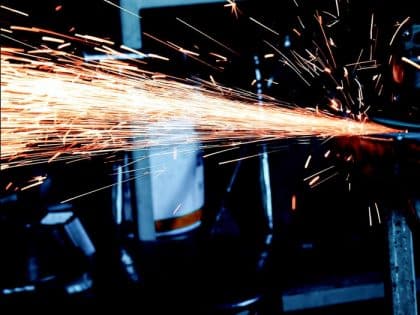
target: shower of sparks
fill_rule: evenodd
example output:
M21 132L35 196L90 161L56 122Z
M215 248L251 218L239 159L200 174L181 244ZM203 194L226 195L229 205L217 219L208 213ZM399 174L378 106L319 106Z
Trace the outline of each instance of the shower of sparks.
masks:
M345 3L335 0L335 13L324 10L314 12L312 19L304 22L301 16L297 15L297 25L291 29L291 33L296 35L297 42L290 47L283 47L276 41L262 40L272 51L278 54L283 65L290 68L309 89L316 82L322 80L325 92L325 98L329 100L330 109L335 113L339 113L357 120L363 120L368 114L372 104L367 104L364 95L366 91L359 75L360 71L371 70L372 74L372 80L375 81L373 94L381 95L383 91L383 77L377 73L380 66L375 58L378 34L378 29L375 15L371 13L368 27L369 49L361 49L360 53L355 62L352 60L354 56L350 56L351 62L345 62L340 54L336 55L342 45L335 37L346 23L345 17L340 14L341 6L349 5L349 1ZM398 24L398 28L393 36L392 42L397 34L408 19Z
M87 156L178 143L229 141L239 143L253 139L264 141L291 137L310 136L328 137L333 136L391 132L388 128L368 122L356 122L301 108L292 108L268 98L262 106L258 106L257 96L219 86L213 87L214 83L194 85L180 79L150 74L124 62L109 59L88 63L78 57L65 52L51 49L36 50L31 53L22 49L1 47L1 123L2 145L1 155L2 169L19 166L60 160L69 161ZM194 136L188 133L191 125L198 131ZM174 138L173 134L183 134Z
M322 137L327 141L337 136L380 134L396 131L368 121L366 113L369 108L365 103L362 84L357 77L357 72L380 67L373 55L376 42L377 30L373 13L370 21L369 34L370 44L368 54L362 48L356 61L341 65L337 63L334 53L338 46L329 31L341 21L339 0L335 0L336 12L321 11L323 15L316 13L315 18L318 27L314 33L321 31L321 42L312 41L313 46L299 51L294 45L289 51L281 51L278 44L263 40L271 49L263 58L272 58L278 54L282 63L291 69L309 88L314 80L323 80L332 84L337 93L324 104L349 118L341 118L322 111L293 107L266 96L262 103L257 96L245 91L233 90L222 86L210 75L210 83L203 80L185 80L139 69L150 58L171 62L167 57L151 53L146 54L123 45L116 49L113 41L89 35L77 34L71 36L40 28L13 26L8 29L1 27L2 37L24 46L26 50L1 46L1 53L1 170L35 164L57 162L74 163L98 155L115 158L118 152L145 149L153 146L178 145L170 152L176 160L182 144L198 142L205 148L214 148L218 150L203 156L208 157L239 149L241 145L287 138L296 138L304 143L306 137ZM111 58L90 62L66 52L75 47L74 43L90 45ZM311 189L338 176L337 166L331 165L303 179ZM199 54L174 42L160 39L148 33L142 34L215 70L221 70L200 58ZM24 183L8 182L4 190L25 190L42 185L47 175L35 177ZM182 19L176 20L234 55L240 55L237 51ZM33 32L41 35L42 45L37 47L12 37L19 31ZM297 15L298 26L291 30L302 39L311 27ZM63 203L118 185L112 183L63 200ZM277 36L281 35L259 20L248 16L249 21ZM218 162L222 165L260 156L261 153ZM236 18L242 13L234 0L226 0ZM129 62L115 60L127 55L119 49L141 57ZM220 63L232 59L215 52L208 52ZM140 16L107 0L102 1L138 18ZM376 89L381 91L381 74L372 76ZM400 23L390 42L390 46L403 26L408 22L408 18ZM297 198L294 193L291 197L291 210L297 210ZM0 5L4 9L20 15L29 16L23 12ZM404 57L402 61L419 69L418 64ZM380 225L381 219L376 201L374 206ZM312 156L308 155L304 168L308 169ZM372 210L369 205L369 223L372 227ZM174 216L182 207L181 203L173 211ZM329 150L324 153L325 159L332 154ZM151 175L145 169L140 176ZM132 176L122 182L130 181L137 177ZM351 191L349 175L346 180ZM62 6L57 6L56 11L62 10ZM352 156L347 156L346 161L352 160ZM197 132L191 133L191 125ZM158 176L163 169L153 175Z

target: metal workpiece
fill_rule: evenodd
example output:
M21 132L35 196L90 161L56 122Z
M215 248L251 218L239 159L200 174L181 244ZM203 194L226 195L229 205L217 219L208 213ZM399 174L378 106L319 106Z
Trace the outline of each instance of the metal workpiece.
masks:
M414 258L414 252L412 232L405 215L401 210L397 209L390 212L387 222L387 236L388 248L389 270L389 279L385 286L392 312L392 315L418 315L416 296L416 284Z

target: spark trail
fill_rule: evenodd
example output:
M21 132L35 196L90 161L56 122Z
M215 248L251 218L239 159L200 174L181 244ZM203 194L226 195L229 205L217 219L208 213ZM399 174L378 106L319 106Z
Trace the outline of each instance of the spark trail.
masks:
M145 72L125 62L109 60L88 64L80 58L65 52L50 49L28 52L21 49L1 47L1 155L2 169L59 160L76 160L84 156L170 144L174 141L181 143L196 142L207 144L224 141L237 145L250 140L264 141L291 137L318 136L322 137L391 132L388 128L368 122L359 122L344 119L306 109L289 107L273 99L267 98L263 106L259 106L255 95L218 86L200 84L158 74ZM194 136L186 132L181 139L170 137L172 134L190 130L192 125L198 131ZM160 127L151 129L151 125Z

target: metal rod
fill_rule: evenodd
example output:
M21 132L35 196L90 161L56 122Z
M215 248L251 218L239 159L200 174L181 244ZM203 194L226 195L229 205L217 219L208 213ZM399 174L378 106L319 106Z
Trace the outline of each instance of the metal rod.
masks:
M387 228L389 263L389 274L387 286L388 295L391 300L392 315L417 315L416 288L414 254L412 232L408 224L407 219L403 212L399 209L391 211L387 223Z
M261 146L261 154L259 158L260 166L260 184L262 196L263 209L267 217L268 226L271 231L273 228L273 219L271 187L270 176L270 169L269 165L268 154L266 144L263 143ZM254 57L255 71L255 77L257 89L257 92L259 103L262 107L262 81L261 72L259 66L260 64L259 57L255 55Z

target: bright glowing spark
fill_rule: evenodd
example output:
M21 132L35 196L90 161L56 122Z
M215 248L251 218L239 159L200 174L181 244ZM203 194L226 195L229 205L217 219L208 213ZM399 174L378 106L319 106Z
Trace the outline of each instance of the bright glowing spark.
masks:
M180 51L179 46L173 44L169 42L166 42L146 32L143 32L143 36L144 35L168 47L169 47L174 50L182 52L183 51ZM215 70L221 71L220 70L220 69L214 66L195 56L190 54L184 54L191 58ZM149 57L154 56L158 56L158 55L151 53L148 54ZM167 60L168 61L169 61L168 57Z
M336 7L337 17L341 16L340 15L339 2L339 1L340 0L335 0Z
M205 158L219 154L234 150L239 149L239 147L233 147L226 149L217 151L215 152L203 155L203 158Z
M226 7L230 7L231 9L231 13L235 15L236 18L238 18L239 10L237 4L234 0L227 0L228 3L223 6Z
M140 56L141 57L146 57L146 54L143 53L139 51L124 45L120 45L120 48L127 51L131 52Z
M326 34L323 25L323 21L322 16L318 15L317 17L316 15L316 20L317 20L320 27L322 36L323 36L324 40L325 43L330 56L333 67L336 68L336 63L335 58L330 45Z
M228 60L227 57L224 56L213 52L209 52L209 55L211 55L224 61L227 61Z
M292 30L297 36L301 36L301 33L295 28L292 29Z
M9 190L12 186L13 184L14 183L10 182L6 185L5 190L5 191Z
M252 158L261 156L265 154L266 153L259 153L251 155L250 155L234 159L222 161L217 164L222 165L226 164L240 161Z
M372 220L371 210L370 206L368 206L368 210L369 220L369 226L372 226L373 225Z
M22 191L38 186L42 184L47 177L48 176L36 176L34 177L27 182L32 183L30 184L21 188L21 192Z
M379 209L377 203L375 202L374 204L376 212L378 219L379 224L381 224L381 219Z
M370 28L369 35L369 39L372 40L373 40L373 35L374 19L374 15L372 12L371 19Z
M311 158L311 155L309 155L305 163L304 167L305 169L308 168Z
M401 60L406 63L412 66L418 70L420 70L420 65L413 61L405 57L402 57Z
M106 3L119 9L123 11L140 19L141 19L141 16L140 16L129 10L128 10L125 8L116 4L111 1L107 0L102 0Z
M65 43L64 43L58 46L57 45L57 49L59 49L59 50L70 46L72 44L69 42Z
M296 209L296 196L297 195L293 194L291 200L291 208L294 212Z
M21 192L22 191L38 186L42 184L44 182L42 181L37 181L37 182L30 184L21 188Z
M369 36L370 42L369 49L370 47L369 59L372 60L373 58L374 44L375 46L376 42L373 37L374 23L374 15L372 12L371 18L370 29Z
M153 53L149 53L146 55L150 58L160 59L161 60L168 61L171 60L167 57L163 56Z
M323 13L333 18L333 19L337 19L338 16L331 13L331 12L323 10L324 11L320 11Z
M174 215L181 209L182 205L182 203L178 204L178 206L173 210L172 214Z
M43 36L42 39L44 41L53 42L57 43L62 44L65 42L63 39L56 38L47 36Z
M303 30L305 29L305 26L300 16L297 16L298 21ZM299 34L300 36L300 33Z
M217 84L212 75L209 76L211 81L214 86L217 86Z
M252 17L249 17L250 20L263 28L269 31L278 36L281 35L278 32L267 26L261 22Z
M334 168L336 166L332 165L319 171L303 179L305 181L309 180L310 179L316 177L320 177L317 175L320 175Z
M24 16L26 16L26 17L30 15L22 11L18 10L2 5L0 5L0 8L4 9L17 14Z
M274 56L274 54L270 53L269 54L265 54L264 57L266 59L275 57Z
M76 32L75 36L78 37L89 40L103 44L114 45L114 42L112 41L101 38L94 36L90 35L78 34Z
M193 30L197 32L215 43L224 48L232 53L236 55L238 55L240 54L226 45L217 40L206 33L202 31L196 27L177 17L176 20L180 22L188 27Z
M393 43L396 37L400 30L410 19L410 17L406 17L401 23L400 22L395 32L391 38L389 45L392 46Z
M317 176L313 178L308 184L309 186L313 186L315 183L319 181L320 177L321 176Z
M104 190L110 188L119 184L134 180L134 179L145 175L146 174L144 174L133 177L131 177L127 179L120 182L116 182L108 185L103 186L99 188L91 190L86 192L69 198L61 201L60 203L66 203L79 198L92 194L96 192Z
M325 182L333 178L338 175L339 175L339 172L336 172L331 175L327 177L320 181L319 181L319 177L315 177L317 178L318 178L318 179L315 183L311 184L312 180L310 183L311 188L315 188L315 187L320 185Z
M199 53L192 51L188 49L184 48L169 41L167 41L168 43L169 44L177 48L179 52L180 52L187 55L192 55L198 57L199 55Z
M15 42L27 47L32 48L37 48L35 47L30 45L22 41L18 40L14 38L4 34L0 34L0 36L8 39ZM2 48L3 50L3 47Z
M13 33L13 31L8 29L2 28L0 28L0 31L8 33Z

